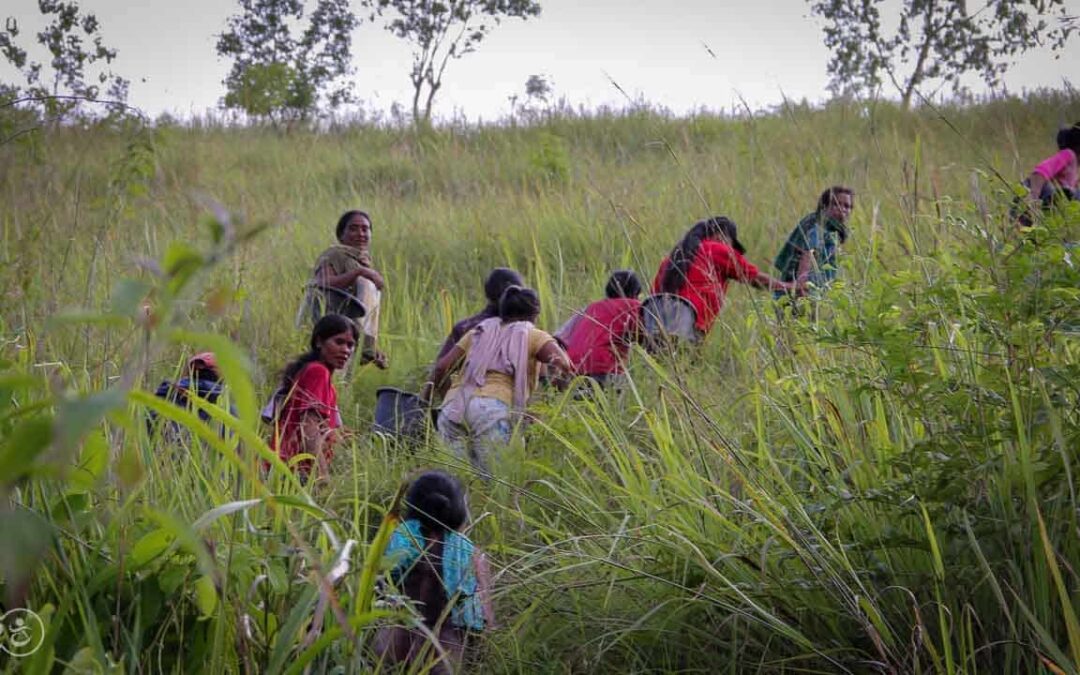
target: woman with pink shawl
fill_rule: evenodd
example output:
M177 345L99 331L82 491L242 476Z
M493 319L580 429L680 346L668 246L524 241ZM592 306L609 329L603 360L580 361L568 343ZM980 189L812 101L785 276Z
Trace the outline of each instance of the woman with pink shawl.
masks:
M540 310L539 298L534 290L511 285L503 292L498 305L498 316L484 320L467 334L437 362L421 394L423 400L430 400L432 395L444 391L449 384L439 416L438 427L440 434L461 458L467 458L483 475L489 475L489 457L494 448L510 443L513 430L512 415L519 415L524 412L530 396L538 382L540 363L560 371L570 372L571 366L565 353L552 336L532 325Z

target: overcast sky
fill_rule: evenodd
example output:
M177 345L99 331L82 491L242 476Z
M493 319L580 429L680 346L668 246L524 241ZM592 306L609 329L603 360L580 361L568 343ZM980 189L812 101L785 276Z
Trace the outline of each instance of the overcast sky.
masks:
M523 96L525 80L534 73L547 76L557 94L575 105L626 104L626 97L611 84L613 80L631 97L640 97L682 113L701 107L717 110L733 108L743 98L755 109L778 102L783 97L819 101L827 97L826 53L819 25L801 0L540 0L544 12L537 19L504 21L474 53L450 64L434 109L439 118L462 113L470 120L499 118L508 112L510 95ZM163 112L184 116L214 108L224 93L221 82L229 64L215 56L214 42L238 4L228 0L83 0L82 7L99 15L106 43L119 50L115 70L132 81L129 102L153 115ZM395 101L407 106L411 98L409 47L376 24L363 23L354 35L355 90L368 110L387 111ZM1011 69L1004 82L1011 91L1042 86L1059 88L1080 63L1080 39L1075 39L1057 60L1046 50L1027 54ZM1 0L0 17L14 16L22 29L23 45L41 25L36 0ZM1065 0L1073 14L1080 14L1080 0ZM1 79L10 81L12 72L0 66Z

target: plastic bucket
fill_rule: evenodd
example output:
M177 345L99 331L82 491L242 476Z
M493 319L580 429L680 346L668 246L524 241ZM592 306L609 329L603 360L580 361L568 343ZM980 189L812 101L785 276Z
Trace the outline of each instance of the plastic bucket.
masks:
M391 387L381 387L376 390L376 398L375 419L373 427L375 431L402 437L417 437L423 434L425 417L429 414L427 408L417 395Z
M315 284L309 284L300 310L301 314L306 313L312 322L316 322L323 316L329 313L339 314L355 321L366 315L366 308L356 295L346 290L330 286L323 286Z
M672 294L658 294L647 297L642 304L642 323L647 345L658 348L676 339L693 343L700 339L695 327L696 321L696 312L692 304L683 297Z

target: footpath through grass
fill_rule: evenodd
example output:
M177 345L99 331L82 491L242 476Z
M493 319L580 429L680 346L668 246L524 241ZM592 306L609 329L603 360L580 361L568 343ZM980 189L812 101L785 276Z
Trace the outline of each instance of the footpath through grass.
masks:
M472 666L479 672L1080 672L1080 553L1076 473L1080 438L1080 253L1080 210L1074 205L1021 238L1007 222L1012 189L1050 151L1057 122L1080 119L1076 97L1048 94L954 109L905 113L888 104L782 108L773 115L672 120L647 112L583 119L560 116L534 127L446 128L420 137L406 130L353 128L318 134L214 126L54 130L0 145L0 517L2 602L34 608L45 623L44 645L29 657L0 656L7 672L356 672L382 669L368 649L377 622L407 616L374 592L384 520L402 481L418 467L447 466L469 483L474 539L493 556L499 626L482 640ZM481 306L481 279L493 265L515 266L542 295L542 328L555 329L575 307L600 296L609 271L632 266L647 280L684 230L704 215L728 215L737 222L751 261L765 267L823 188L839 182L858 192L841 280L812 315L780 321L767 295L733 285L719 322L702 351L657 359L635 352L630 388L584 400L546 391L536 406L541 421L500 459L497 482L485 484L435 442L410 452L368 433L377 386L417 388L451 322ZM354 207L372 213L374 262L388 279L382 341L391 369L360 368L338 386L350 435L337 451L334 481L309 491L281 474L266 485L256 479L260 457L270 457L255 416L286 360L303 350L307 335L293 321L313 259L331 242L337 215ZM228 434L148 395L195 348L218 352L239 417L211 409ZM149 407L187 427L188 438L171 446L147 436L143 420Z

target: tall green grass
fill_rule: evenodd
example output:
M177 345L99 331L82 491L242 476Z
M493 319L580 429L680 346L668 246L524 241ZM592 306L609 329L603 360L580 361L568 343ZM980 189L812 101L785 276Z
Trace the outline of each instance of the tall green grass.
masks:
M319 134L198 126L57 131L0 147L4 373L0 380L0 523L9 551L1 555L4 601L35 607L47 624L45 647L29 659L0 661L10 672L93 669L129 672L351 672L381 668L368 649L374 625L409 616L374 594L379 552L398 487L416 467L443 466L467 479L476 539L494 558L500 627L482 640L473 668L485 672L1077 672L1080 666L1076 481L1080 310L1076 208L1050 219L1026 240L1012 230L1005 215L1014 183L1048 152L1057 120L1080 118L1076 98L1048 93L965 108L904 113L887 104L782 107L768 116L674 119L644 111L587 118L557 116L532 127L447 128L420 137L404 130L357 127ZM450 323L481 305L480 280L492 265L515 265L541 293L547 329L599 294L610 269L631 266L650 279L661 257L695 219L722 212L736 219L752 260L764 267L823 186L847 182L859 192L842 282L806 317L780 319L766 296L736 286L705 348L689 355L634 355L631 386L585 400L549 391L537 405L539 420L499 461L496 482L486 484L436 442L409 452L368 433L375 387L419 385ZM373 213L375 261L388 279L383 343L391 369L358 368L339 387L350 435L337 454L333 481L303 488L280 466L263 483L258 464L269 455L254 416L282 366L307 340L293 320L304 282L339 213L358 206ZM184 350L211 347L221 354L238 419L212 408L212 426L145 393L179 368ZM170 445L147 434L143 420L149 407L187 428L188 440Z

